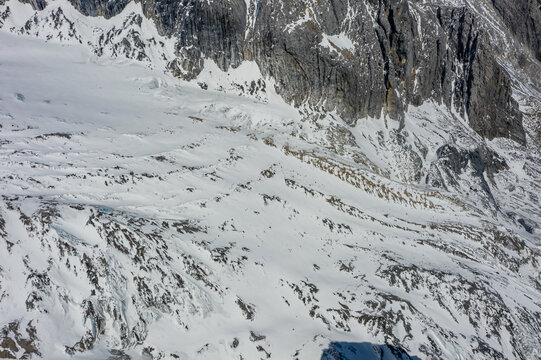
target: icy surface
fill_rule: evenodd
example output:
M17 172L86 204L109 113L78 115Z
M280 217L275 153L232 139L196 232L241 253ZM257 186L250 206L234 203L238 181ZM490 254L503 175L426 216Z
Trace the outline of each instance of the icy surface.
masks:
M482 192L484 184L469 167L456 179L446 178L447 190L422 184L427 173L440 171L436 150L447 143L466 150L484 142L458 118L440 105L427 103L408 112L404 129L387 119L364 119L348 130L335 115L315 116L285 104L251 62L225 74L209 61L199 78L187 83L164 73L147 47L142 57L114 51L114 41L96 55L95 31L59 40L57 32L15 36L7 25L0 34L0 318L4 337L18 344L11 353L52 359L108 357L206 359L329 359L356 350L378 359L378 354L392 356L389 348L375 346L391 343L420 358L438 357L448 359L539 358L541 324L538 186L539 170L535 160L528 163L524 151L504 140L483 145L499 150L511 167L492 179L493 198ZM107 29L123 25L137 9L135 4L118 17L99 24L79 24L76 29ZM7 2L14 10L5 23L21 27L34 14L29 6ZM338 47L348 49L347 39L327 38ZM242 86L263 80L252 95ZM329 346L333 343L355 343L351 348Z

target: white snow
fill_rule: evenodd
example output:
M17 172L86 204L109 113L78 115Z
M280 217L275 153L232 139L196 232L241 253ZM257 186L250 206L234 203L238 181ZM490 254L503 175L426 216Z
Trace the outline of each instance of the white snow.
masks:
M352 52L355 50L355 46L351 39L343 32L336 35L332 35L322 34L322 40L320 46L327 48L331 51L337 51L346 50Z
M450 143L464 148L482 141L442 106L428 102L407 112L402 140L397 134L398 123L388 119L360 119L355 128L348 128L356 144L340 147L329 139L330 130L344 125L336 114L325 114L314 121L276 96L271 80L263 78L254 62L224 72L207 59L202 73L192 83L173 78L157 65L158 51L147 61L137 61L107 52L100 57L95 54L94 32L118 26L133 12L140 13L140 5L132 4L120 15L110 20L84 18L64 2L53 1L41 16L59 7L77 20L82 42L15 36L5 25L0 34L0 219L5 220L5 229L0 228L0 327L15 321L36 326L40 355L46 359L108 358L111 349L122 349L134 359L145 358L145 351L164 358L201 359L266 358L266 351L274 359L319 359L330 342L353 342L359 350L371 355L372 346L392 341L378 326L382 324L407 346L409 354L422 357L421 346L437 342L448 358L469 359L477 337L499 349L506 358L514 358L505 324L500 324L502 338L488 335L492 319L539 313L538 263L531 261L540 235L523 233L512 221L484 211L474 194L468 199L454 193L411 183L412 156L422 144L428 149L422 170L428 169L439 146ZM505 203L511 210L533 204L525 198L532 178L520 172L524 193L511 193ZM65 351L97 328L96 318L105 322L93 348L69 354ZM489 286L509 309L501 313L480 289L468 293L467 282ZM325 37L321 46L352 51L354 44L344 33ZM9 26L19 27L33 14L29 6L7 1L15 11ZM520 251L495 241L492 234L497 229L527 242ZM264 80L266 89L249 98L237 87ZM538 357L534 335L525 327L514 335L533 344L530 353ZM395 266L405 266L394 283L381 273ZM143 37L158 36L150 21L143 19ZM239 299L254 308L251 320L239 304ZM32 309L26 303L32 293L41 298ZM85 317L90 302L100 316ZM470 316L479 316L477 329L470 321ZM534 220L540 218L536 210L527 209ZM169 40L165 52L172 51L174 40ZM504 174L495 180L508 184ZM522 264L514 271L513 259ZM38 282L41 273L48 281ZM356 154L365 162L352 160ZM505 156L512 162L511 149Z

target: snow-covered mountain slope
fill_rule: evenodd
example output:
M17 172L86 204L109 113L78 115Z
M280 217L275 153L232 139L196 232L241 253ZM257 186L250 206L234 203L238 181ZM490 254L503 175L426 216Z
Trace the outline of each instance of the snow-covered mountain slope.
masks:
M541 213L539 202L541 171L538 136L539 96L527 85L516 95L522 106L527 140L525 146L506 139L485 140L468 126L468 122L445 106L428 101L418 107L410 107L403 121L366 118L349 128L336 112L319 113L306 107L293 108L274 93L273 80L261 75L256 64L248 61L225 73L207 59L204 70L190 83L163 72L176 57L170 39L160 36L151 22L142 16L140 5L130 4L121 14L110 19L84 17L65 2L51 2L41 13L12 0L0 5L0 196L0 358L179 359L541 359Z

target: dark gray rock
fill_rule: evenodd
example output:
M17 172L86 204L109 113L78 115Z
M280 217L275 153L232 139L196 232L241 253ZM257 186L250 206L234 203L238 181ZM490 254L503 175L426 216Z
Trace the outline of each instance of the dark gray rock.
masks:
M38 10L44 10L47 5L47 4L46 0L21 0L21 2L29 4L35 9ZM0 2L0 4L2 3L4 2Z
M541 4L539 0L491 0L494 7L516 39L530 48L532 52L538 60L541 60Z
M121 12L130 1L131 0L90 0L92 1L84 0L69 0L71 4L75 7L82 13L88 16L104 16L105 18L109 18L116 15Z
M209 3L205 1L193 0L185 0L174 2L163 0L155 0L149 1L145 0L141 2L145 16L153 19L160 33L167 36L173 36L178 39L177 46L179 53L182 53L184 61L181 68L195 75L201 71L202 66L201 57L207 57L215 61L221 69L238 66L244 59L243 52L244 38L246 23L246 4L244 0L237 0L221 1Z
M495 209L499 208L497 203L492 194L490 183L494 184L494 175L501 171L510 169L507 164L497 153L486 147L482 146L470 150L460 149L455 146L447 143L436 150L437 160L432 163L426 178L426 183L432 186L447 189L459 189L464 181L461 177L462 173L470 176L469 188L483 198L487 205Z

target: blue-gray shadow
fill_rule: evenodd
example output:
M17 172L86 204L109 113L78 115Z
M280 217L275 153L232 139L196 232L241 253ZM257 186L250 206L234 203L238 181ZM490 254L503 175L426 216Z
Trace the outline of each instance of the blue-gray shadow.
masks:
M320 360L421 360L419 357L410 355L404 350L396 346L384 344L382 345L369 343L365 342L361 343L347 342L331 342L328 347L323 352Z

